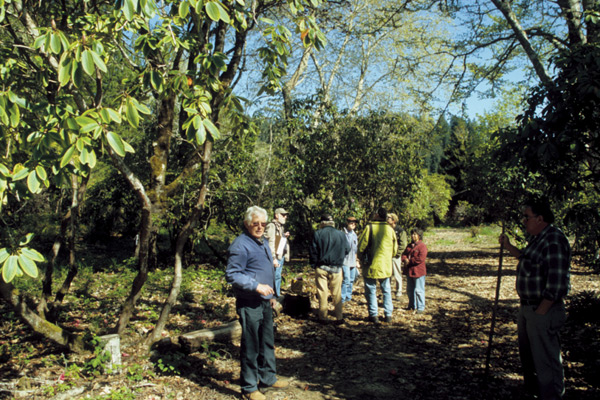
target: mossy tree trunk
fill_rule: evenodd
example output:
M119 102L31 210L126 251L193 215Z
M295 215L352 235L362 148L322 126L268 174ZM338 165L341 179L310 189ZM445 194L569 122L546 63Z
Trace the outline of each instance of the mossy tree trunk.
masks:
M178 297L182 278L183 262L183 253L185 245L204 210L208 191L209 175L213 146L213 139L206 139L202 147L201 164L201 183L196 203L190 216L181 229L177 237L174 258L174 275L169 295L163 305L157 324L146 340L148 348L160 338L168 319L171 310L174 306ZM227 67L219 77L216 71L214 78L221 81L220 87L212 92L211 109L211 120L215 122L215 125L219 125L219 118L225 99L227 91L231 87L233 80L239 69L247 38L247 30L236 31L235 43L231 52L231 59ZM225 47L227 26L221 23L215 33L215 40L214 49L218 52L223 52ZM189 162L181 175L190 175L197 167L197 163ZM194 27L195 32L199 32L202 28ZM174 190L174 187L167 187L166 190Z
M204 209L208 190L208 179L212 150L212 141L206 141L203 146L202 169L201 185L197 201L191 215L182 228L178 235L175 248L174 267L174 275L169 295L164 303L158 320L154 328L148 336L145 343L148 349L151 345L159 340L168 320L171 310L175 306L180 289L182 278L184 250L186 244Z

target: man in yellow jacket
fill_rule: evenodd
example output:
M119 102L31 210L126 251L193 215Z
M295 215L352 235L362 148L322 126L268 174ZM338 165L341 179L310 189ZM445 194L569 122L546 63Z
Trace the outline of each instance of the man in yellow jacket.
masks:
M379 208L377 213L374 218L366 227L359 238L358 249L358 255L362 265L365 290L365 295L367 302L369 317L369 321L379 325L377 295L376 289L378 281L379 282L383 297L384 317L385 322L391 322L393 309L391 286L391 278L393 271L392 262L392 258L396 256L398 252L398 245L396 235L393 228L387 222L387 210L384 208Z

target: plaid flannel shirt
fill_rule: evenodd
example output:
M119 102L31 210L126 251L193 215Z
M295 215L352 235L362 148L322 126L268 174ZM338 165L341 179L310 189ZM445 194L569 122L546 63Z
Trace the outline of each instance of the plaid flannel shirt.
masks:
M559 300L568 294L570 287L570 266L571 252L568 240L562 231L550 224L538 235L533 238L522 252L517 269L516 290L522 300L539 300L546 299L554 301Z

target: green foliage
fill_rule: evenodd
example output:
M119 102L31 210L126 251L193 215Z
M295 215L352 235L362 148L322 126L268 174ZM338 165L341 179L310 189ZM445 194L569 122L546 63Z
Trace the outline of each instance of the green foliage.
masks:
M98 175L94 176L87 191L88 198L82 208L81 216L82 229L86 237L93 241L108 243L112 237L119 236L130 238L132 244L139 225L139 203L125 181L116 170L102 165L97 169Z
M212 266L203 265L193 269L189 268L184 271L182 282L182 294L193 289L196 289L195 285L198 280L205 282L205 283L211 291L215 291L219 293L227 293L230 287L225 280L225 270L221 268L215 268Z
M425 228L434 225L434 219L440 221L444 219L448 210L451 198L451 189L444 176L437 174L428 174L424 172L424 176L422 181L413 186L413 198L411 202L401 214L405 222L405 226L418 226Z
M59 381L56 384L47 386L43 388L43 392L45 396L53 397L63 392L67 391L73 387L73 384L71 383Z
M148 371L141 365L136 363L130 365L127 367L126 376L129 381L135 382L139 382L145 379L146 375L154 376L153 371Z
M223 350L218 347L220 345L213 343L207 342L203 342L201 346L204 352L204 354L210 361L214 361L225 356L227 354L223 352Z
M456 243L456 242L451 240L445 239L439 239L441 240L437 240L435 243L436 246L448 246L455 245Z
M492 178L497 172L495 164L490 162L488 149L493 145L491 138L493 132L489 128L461 118L453 117L450 124L450 136L440 166L440 172L446 175L453 192L448 221L452 223L471 224L480 224L488 221L486 211L487 204L482 203L481 192L487 190L490 185L485 179ZM482 176L483 172L488 174Z
M325 211L331 213L337 221L342 221L350 214L367 221L371 212L379 206L384 206L402 215L406 205L415 194L409 189L422 179L421 167L423 163L418 144L413 137L420 128L419 123L408 116L395 114L375 113L362 117L350 117L329 109L318 125L309 126L307 122L318 105L318 100L311 99L297 104L296 118L287 124L288 134L282 133L285 128L276 124L266 127L280 134L267 136L275 148L274 153L276 157L270 158L270 176L265 179L269 184L265 189L265 197L275 199L273 207L283 204L290 209L290 223L293 227L295 245L300 245L310 238L318 215Z
M557 66L558 73L551 87L541 85L531 91L528 108L518 119L519 129L511 135L503 136L503 145L531 171L541 173L557 195L562 196L573 190L584 190L587 184L598 185L598 164L589 160L596 159L600 156L598 131L600 131L599 92L598 82L600 78L596 62L600 56L600 46L595 42L575 48L563 51L557 54L554 60Z
M600 241L600 197L597 193L581 192L575 201L565 204L564 217L563 221L567 231L575 235L575 242L573 248L574 254L582 259L585 264L591 266L595 271L600 272L600 259L599 255Z
M187 358L186 354L178 351L174 351L167 354L163 354L158 358L154 362L154 364L156 371L164 375L179 375L191 365Z
M470 243L483 243L487 244L492 243L497 243L497 239L501 232L501 230L498 226L482 225L473 225L469 227L470 237L464 240Z
M427 168L428 172L434 174L440 172L440 164L444 156L445 149L447 148L450 138L450 126L443 115L433 128L427 132L424 141L428 144L429 148L425 155L425 168Z
M12 281L15 277L19 277L25 274L33 278L37 278L38 272L37 263L45 261L45 257L36 250L28 247L34 234L29 234L19 241L18 245L12 248L0 248L0 261L2 277L3 280L8 283Z
M83 365L82 370L86 375L96 377L106 372L106 366L107 362L111 360L111 356L109 352L105 351L103 343L99 339L98 337L92 335L88 339L88 343L92 350L92 355L85 361Z
M123 162L139 151L145 154L146 166L151 163L152 179L165 182L163 173L167 170L159 156L152 159L149 142L156 147L155 136L143 141L135 140L148 122L162 118L151 132L159 135L160 151L168 151L178 115L180 132L175 143L187 142L185 169L173 172L173 176L189 172L198 152L190 150L222 138L222 121L242 112L243 108L230 89L232 79L239 73L240 57L250 29L257 29L261 33L266 87L270 90L277 89L286 68L292 32L281 25L281 21L294 26L306 46L323 47L325 41L310 10L320 4L320 0L289 2L287 9L294 19L280 18L280 13L271 13L278 19L259 21L255 6L238 1L232 3L183 1L172 4L177 12L169 12L152 1L123 0L116 5L103 0L88 8L85 2L68 2L59 7L54 3L1 2L0 15L11 36L2 32L0 74L0 151L0 208L8 202L22 202L54 185L59 188L68 187L72 177L87 177L107 153L121 171L133 171ZM24 270L32 276L36 270L27 260L8 257L3 276L9 280ZM90 214L97 227L115 220L110 217L131 209L114 204L114 208ZM236 49L226 50L222 38L237 36ZM162 193L151 193L153 202L164 202L162 188L155 188ZM121 230L130 229L138 218L123 218L132 226L114 227ZM190 60L187 69L182 60L185 54ZM96 194L99 203L105 204L102 194ZM272 4L274 10L284 3ZM249 18L258 23L247 24Z
M593 42L560 50L553 58L558 70L552 84L540 85L530 91L527 109L517 119L519 127L502 131L499 136L501 147L499 152L500 158L513 165L519 165L537 180L537 187L543 187L545 195L556 200L566 217L564 221L571 232L577 235L576 249L587 254L586 261L591 265L598 266L598 249L600 245L600 233L598 229L598 195L600 164L596 161L600 158L599 135L600 129L599 70L596 65L600 55L600 44Z

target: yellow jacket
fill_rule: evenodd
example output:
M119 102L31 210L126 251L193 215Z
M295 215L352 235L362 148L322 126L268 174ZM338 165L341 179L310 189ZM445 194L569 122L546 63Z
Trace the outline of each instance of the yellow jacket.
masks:
M373 279L382 279L392 277L392 258L396 256L398 252L398 245L396 235L393 228L384 221L372 221L366 227L360 236L358 246L358 256L361 261L364 276Z

